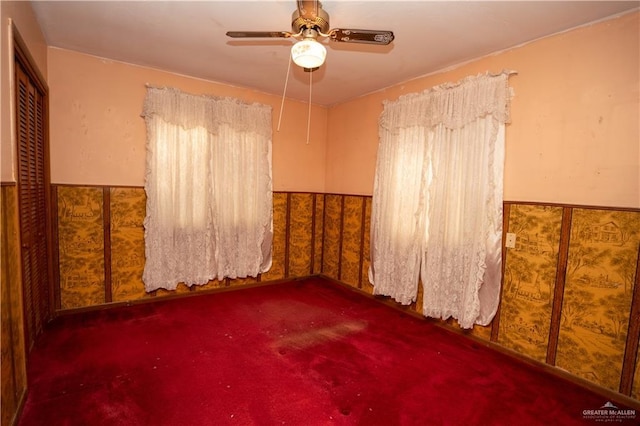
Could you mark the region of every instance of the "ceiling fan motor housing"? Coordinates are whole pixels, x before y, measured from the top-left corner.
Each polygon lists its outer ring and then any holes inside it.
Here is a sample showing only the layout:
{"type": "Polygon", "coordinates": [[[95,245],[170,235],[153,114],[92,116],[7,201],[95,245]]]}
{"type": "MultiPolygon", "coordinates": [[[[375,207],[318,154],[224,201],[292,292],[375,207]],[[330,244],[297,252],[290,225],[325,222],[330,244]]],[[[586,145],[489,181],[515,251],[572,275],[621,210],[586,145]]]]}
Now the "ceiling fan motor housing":
{"type": "Polygon", "coordinates": [[[314,29],[320,33],[326,34],[330,31],[329,16],[322,8],[318,8],[316,13],[314,19],[306,19],[301,16],[299,10],[295,10],[292,15],[292,22],[291,26],[294,33],[299,33],[305,29],[314,29]]]}

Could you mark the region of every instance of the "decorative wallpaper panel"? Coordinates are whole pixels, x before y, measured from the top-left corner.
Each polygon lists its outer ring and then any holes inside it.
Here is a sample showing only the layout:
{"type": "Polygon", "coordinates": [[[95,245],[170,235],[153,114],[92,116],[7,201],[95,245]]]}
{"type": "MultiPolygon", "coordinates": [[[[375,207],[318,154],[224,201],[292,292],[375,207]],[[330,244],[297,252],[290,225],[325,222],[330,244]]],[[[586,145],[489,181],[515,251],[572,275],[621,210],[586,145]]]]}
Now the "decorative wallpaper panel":
{"type": "Polygon", "coordinates": [[[638,252],[640,225],[640,212],[585,209],[577,209],[573,210],[566,280],[558,345],[556,365],[574,374],[613,390],[618,391],[627,334],[638,252]]]}
{"type": "Polygon", "coordinates": [[[287,222],[287,193],[273,193],[273,238],[272,257],[273,261],[270,270],[262,275],[262,281],[276,280],[285,278],[285,264],[286,254],[287,232],[286,226],[287,222]]]}
{"type": "Polygon", "coordinates": [[[341,239],[342,213],[342,204],[343,196],[332,194],[325,195],[324,234],[323,243],[324,253],[323,258],[322,273],[327,276],[334,279],[339,280],[340,269],[341,247],[340,243],[341,239]]]}
{"type": "Polygon", "coordinates": [[[372,197],[363,197],[365,205],[364,220],[363,245],[362,262],[361,288],[369,294],[373,294],[373,286],[369,281],[368,271],[370,266],[370,231],[371,219],[372,197]]]}
{"type": "Polygon", "coordinates": [[[314,213],[315,217],[315,221],[314,228],[310,230],[314,233],[314,253],[312,273],[316,274],[321,272],[322,268],[323,252],[324,222],[324,210],[325,206],[324,201],[324,196],[321,194],[314,194],[315,200],[315,209],[314,213]]]}
{"type": "Polygon", "coordinates": [[[224,280],[212,280],[202,285],[195,285],[190,288],[191,291],[205,291],[215,289],[222,288],[227,286],[226,280],[222,279],[224,280]]]}
{"type": "Polygon", "coordinates": [[[482,326],[477,324],[471,329],[470,333],[475,336],[484,340],[489,341],[491,340],[492,329],[492,325],[482,326]]]}
{"type": "Polygon", "coordinates": [[[110,188],[111,258],[111,280],[112,298],[114,302],[140,299],[150,296],[145,291],[142,277],[145,261],[145,250],[143,221],[145,216],[146,196],[143,188],[110,188]]]}
{"type": "Polygon", "coordinates": [[[344,196],[342,243],[341,257],[340,280],[354,287],[361,287],[360,279],[362,275],[361,270],[363,219],[364,198],[355,196],[344,196]]]}
{"type": "MultiPolygon", "coordinates": [[[[424,290],[422,282],[420,278],[418,284],[417,288],[417,292],[416,301],[411,304],[410,306],[413,311],[422,315],[423,311],[424,290]]],[[[372,290],[373,292],[373,285],[371,285],[372,290]]]]}
{"type": "Polygon", "coordinates": [[[508,232],[516,234],[516,247],[506,249],[498,342],[507,347],[542,362],[546,359],[557,267],[562,217],[562,208],[537,205],[511,205],[508,232]]]}
{"type": "Polygon", "coordinates": [[[201,286],[196,285],[189,287],[183,283],[179,283],[175,290],[158,289],[154,291],[155,298],[156,297],[174,296],[176,295],[190,293],[192,287],[196,292],[196,289],[201,286]]]}
{"type": "Polygon", "coordinates": [[[314,195],[309,193],[290,193],[289,218],[289,277],[303,277],[311,274],[312,266],[312,245],[313,241],[312,226],[314,212],[313,207],[314,195]]]}
{"type": "Polygon", "coordinates": [[[59,187],[58,192],[58,228],[61,307],[65,309],[84,307],[105,303],[104,235],[103,220],[103,188],[89,187],[59,187]]]}
{"type": "Polygon", "coordinates": [[[242,278],[238,277],[240,278],[232,279],[228,280],[229,284],[230,287],[234,287],[239,286],[254,284],[258,282],[257,278],[255,277],[246,277],[242,278]]]}

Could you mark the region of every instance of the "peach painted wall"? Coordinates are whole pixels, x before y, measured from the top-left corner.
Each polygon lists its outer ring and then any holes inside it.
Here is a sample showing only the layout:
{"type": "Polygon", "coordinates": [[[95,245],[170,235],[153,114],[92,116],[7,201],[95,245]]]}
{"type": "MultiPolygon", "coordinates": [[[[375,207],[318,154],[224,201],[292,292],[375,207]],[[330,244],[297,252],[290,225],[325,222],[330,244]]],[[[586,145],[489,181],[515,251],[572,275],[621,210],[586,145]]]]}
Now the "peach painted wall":
{"type": "Polygon", "coordinates": [[[295,191],[324,192],[327,125],[327,108],[313,106],[312,113],[310,142],[306,144],[307,124],[307,105],[289,99],[285,103],[280,131],[276,131],[280,109],[281,98],[263,93],[109,60],[57,48],[49,48],[50,124],[51,168],[52,184],[111,185],[144,186],[146,130],[141,114],[146,91],[145,84],[174,87],[189,93],[239,98],[247,102],[256,102],[273,106],[273,185],[275,191],[295,191]]]}
{"type": "Polygon", "coordinates": [[[4,1],[0,2],[0,48],[1,53],[0,64],[0,182],[15,182],[15,155],[16,144],[14,138],[14,125],[12,117],[13,101],[10,88],[13,84],[14,75],[13,66],[13,46],[12,25],[16,28],[41,74],[46,79],[47,72],[47,48],[46,43],[29,2],[19,1],[4,1]]]}
{"type": "Polygon", "coordinates": [[[407,82],[331,108],[329,112],[329,129],[327,151],[327,192],[371,195],[378,140],[377,120],[383,109],[383,100],[395,100],[402,95],[421,91],[446,82],[455,82],[467,76],[510,69],[519,72],[509,80],[515,92],[511,110],[512,124],[507,125],[504,200],[529,201],[619,207],[640,207],[640,137],[639,132],[640,14],[637,12],[543,39],[463,65],[457,68],[407,82]]]}

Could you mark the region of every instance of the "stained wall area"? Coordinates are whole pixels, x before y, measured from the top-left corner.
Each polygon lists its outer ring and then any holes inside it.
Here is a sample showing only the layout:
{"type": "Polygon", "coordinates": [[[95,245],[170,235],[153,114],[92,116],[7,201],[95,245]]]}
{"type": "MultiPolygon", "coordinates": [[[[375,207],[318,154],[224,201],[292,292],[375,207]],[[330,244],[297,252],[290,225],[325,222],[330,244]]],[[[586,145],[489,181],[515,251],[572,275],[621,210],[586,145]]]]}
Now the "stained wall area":
{"type": "Polygon", "coordinates": [[[23,43],[28,50],[35,66],[46,81],[48,71],[47,45],[31,7],[28,2],[20,1],[0,1],[0,8],[0,43],[2,51],[0,58],[0,119],[1,123],[0,130],[0,181],[5,182],[15,182],[15,167],[14,161],[16,148],[12,142],[13,134],[13,128],[11,87],[13,80],[13,57],[12,53],[16,37],[20,37],[23,43]]]}
{"type": "Polygon", "coordinates": [[[511,103],[511,123],[506,126],[506,153],[504,175],[504,199],[549,203],[640,208],[640,127],[637,120],[640,115],[640,14],[637,12],[583,27],[478,59],[454,68],[415,79],[333,107],[329,111],[329,129],[327,145],[327,167],[325,192],[369,195],[373,194],[373,181],[378,142],[378,119],[383,109],[383,101],[393,101],[406,94],[421,92],[441,84],[458,82],[468,76],[512,70],[518,73],[508,79],[514,93],[511,103]]]}
{"type": "Polygon", "coordinates": [[[273,186],[275,190],[285,191],[290,190],[324,192],[327,119],[327,109],[316,105],[312,106],[310,141],[306,143],[308,105],[303,103],[286,99],[280,121],[280,97],[252,90],[182,76],[149,68],[113,61],[59,48],[49,48],[51,183],[77,185],[144,186],[146,148],[146,132],[144,120],[141,116],[147,86],[172,87],[191,94],[233,98],[248,103],[258,103],[272,107],[272,144],[273,186]]]}

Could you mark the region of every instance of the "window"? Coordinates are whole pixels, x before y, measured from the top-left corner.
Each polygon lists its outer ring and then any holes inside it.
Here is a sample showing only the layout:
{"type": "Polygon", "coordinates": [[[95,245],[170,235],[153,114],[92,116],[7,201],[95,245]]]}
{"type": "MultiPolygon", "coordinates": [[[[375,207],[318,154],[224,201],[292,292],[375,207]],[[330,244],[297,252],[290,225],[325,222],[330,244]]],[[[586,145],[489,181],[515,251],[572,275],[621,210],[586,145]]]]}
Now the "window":
{"type": "Polygon", "coordinates": [[[145,188],[147,195],[147,214],[145,220],[145,248],[146,260],[143,278],[147,292],[160,288],[175,289],[178,283],[183,282],[188,285],[204,284],[213,279],[256,276],[271,267],[272,217],[271,130],[271,110],[269,106],[242,103],[236,100],[186,94],[174,89],[149,87],[146,98],[144,113],[147,129],[147,162],[145,188]]]}
{"type": "Polygon", "coordinates": [[[390,296],[402,304],[410,304],[416,300],[418,281],[422,281],[424,294],[422,310],[425,316],[457,319],[462,327],[469,328],[475,323],[488,324],[497,311],[501,275],[502,200],[504,149],[504,124],[507,120],[509,99],[508,72],[495,76],[483,75],[466,79],[460,83],[443,85],[419,94],[407,95],[394,102],[386,102],[379,123],[380,138],[372,204],[370,279],[374,286],[374,293],[390,296]]]}

